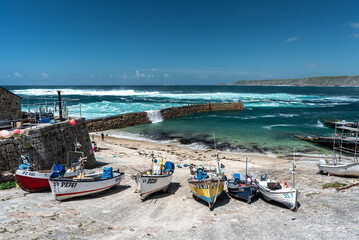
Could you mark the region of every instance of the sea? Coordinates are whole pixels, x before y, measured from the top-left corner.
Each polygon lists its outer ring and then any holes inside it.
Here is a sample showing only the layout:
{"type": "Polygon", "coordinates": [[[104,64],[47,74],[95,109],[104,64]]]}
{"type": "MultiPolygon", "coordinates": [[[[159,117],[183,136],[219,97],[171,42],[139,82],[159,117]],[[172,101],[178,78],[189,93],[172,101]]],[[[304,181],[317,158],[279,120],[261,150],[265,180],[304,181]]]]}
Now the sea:
{"type": "Polygon", "coordinates": [[[61,90],[62,98],[68,100],[69,114],[79,116],[81,111],[81,116],[90,119],[125,113],[148,111],[156,112],[153,123],[107,131],[106,134],[117,137],[163,142],[178,142],[180,146],[200,149],[215,148],[223,151],[258,152],[269,154],[289,154],[293,152],[316,154],[330,154],[330,150],[309,142],[297,139],[297,137],[316,136],[331,136],[334,130],[324,124],[324,120],[338,120],[357,121],[359,117],[359,88],[351,87],[303,87],[281,86],[174,86],[169,86],[30,86],[6,86],[7,89],[22,97],[22,111],[33,110],[46,103],[51,110],[51,103],[57,101],[57,90],[61,90]],[[157,110],[165,108],[196,104],[220,102],[240,102],[244,104],[245,109],[241,111],[214,112],[193,114],[180,118],[162,121],[157,110]],[[180,144],[184,138],[186,144],[180,144]]]}

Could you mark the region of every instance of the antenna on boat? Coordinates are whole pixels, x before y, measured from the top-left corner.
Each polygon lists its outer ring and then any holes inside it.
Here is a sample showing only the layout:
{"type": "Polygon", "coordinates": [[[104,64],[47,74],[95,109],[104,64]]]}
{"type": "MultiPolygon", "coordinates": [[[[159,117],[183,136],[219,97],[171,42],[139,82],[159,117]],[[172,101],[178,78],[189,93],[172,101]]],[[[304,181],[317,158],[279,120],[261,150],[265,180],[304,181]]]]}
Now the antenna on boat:
{"type": "Polygon", "coordinates": [[[295,155],[295,150],[293,147],[293,163],[292,161],[293,166],[291,170],[290,168],[290,172],[292,173],[293,181],[293,188],[295,188],[295,177],[296,169],[295,171],[296,166],[295,163],[295,159],[296,153],[295,155]]]}
{"type": "Polygon", "coordinates": [[[219,160],[219,156],[217,152],[216,145],[215,134],[213,130],[214,145],[215,150],[215,154],[217,158],[218,171],[220,171],[219,168],[220,170],[219,160]]]}
{"type": "Polygon", "coordinates": [[[248,175],[247,170],[248,157],[246,157],[246,174],[245,183],[247,184],[248,175]]]}
{"type": "Polygon", "coordinates": [[[216,147],[216,142],[214,130],[213,132],[214,144],[214,145],[215,151],[216,152],[217,152],[216,147]]]}
{"type": "Polygon", "coordinates": [[[154,158],[154,154],[152,150],[151,155],[152,159],[151,168],[152,170],[153,168],[154,158]]]}

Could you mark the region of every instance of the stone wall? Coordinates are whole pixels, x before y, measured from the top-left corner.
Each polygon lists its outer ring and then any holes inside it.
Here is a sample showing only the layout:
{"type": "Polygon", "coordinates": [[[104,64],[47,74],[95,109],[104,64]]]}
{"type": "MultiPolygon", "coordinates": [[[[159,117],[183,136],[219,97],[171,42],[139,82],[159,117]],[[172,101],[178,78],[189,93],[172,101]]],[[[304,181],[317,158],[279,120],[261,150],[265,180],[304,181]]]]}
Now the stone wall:
{"type": "Polygon", "coordinates": [[[232,103],[213,103],[194,105],[190,105],[186,106],[178,107],[163,109],[161,111],[162,118],[165,120],[168,119],[181,117],[194,113],[207,112],[220,111],[241,110],[244,108],[242,103],[240,102],[234,102],[232,103]]]}
{"type": "MultiPolygon", "coordinates": [[[[114,116],[87,120],[87,126],[90,132],[103,131],[113,129],[117,129],[125,127],[132,126],[140,124],[151,123],[146,112],[139,112],[137,113],[133,113],[116,115],[114,116]]],[[[160,110],[163,120],[174,118],[181,117],[194,113],[217,111],[241,110],[244,108],[242,102],[235,102],[231,103],[212,103],[195,105],[191,105],[179,107],[174,107],[160,110]]]]}
{"type": "Polygon", "coordinates": [[[3,119],[10,119],[8,120],[14,119],[18,119],[22,117],[21,106],[21,99],[20,97],[1,87],[0,88],[0,120],[3,119]]]}
{"type": "Polygon", "coordinates": [[[67,151],[74,151],[74,142],[78,141],[82,145],[80,149],[87,157],[87,162],[86,167],[89,168],[97,166],[94,154],[89,152],[92,148],[92,147],[85,120],[84,118],[78,118],[75,125],[70,125],[67,121],[51,125],[50,123],[36,128],[25,130],[20,137],[0,140],[0,173],[4,171],[9,171],[14,172],[18,167],[18,160],[21,154],[28,155],[37,169],[51,169],[54,163],[67,164],[67,151]]]}

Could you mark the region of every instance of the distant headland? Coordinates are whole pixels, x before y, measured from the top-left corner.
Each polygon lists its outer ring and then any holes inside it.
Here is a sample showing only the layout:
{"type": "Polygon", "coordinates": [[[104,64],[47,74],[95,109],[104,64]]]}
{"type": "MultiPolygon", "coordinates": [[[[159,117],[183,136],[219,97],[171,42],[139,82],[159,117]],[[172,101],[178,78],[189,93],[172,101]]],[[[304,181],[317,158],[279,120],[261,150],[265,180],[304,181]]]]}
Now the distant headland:
{"type": "MultiPolygon", "coordinates": [[[[312,77],[292,79],[283,79],[261,80],[252,80],[236,81],[227,85],[241,86],[312,86],[335,87],[359,87],[359,74],[354,76],[332,76],[312,77]]],[[[228,84],[219,84],[222,85],[226,85],[228,84]]]]}

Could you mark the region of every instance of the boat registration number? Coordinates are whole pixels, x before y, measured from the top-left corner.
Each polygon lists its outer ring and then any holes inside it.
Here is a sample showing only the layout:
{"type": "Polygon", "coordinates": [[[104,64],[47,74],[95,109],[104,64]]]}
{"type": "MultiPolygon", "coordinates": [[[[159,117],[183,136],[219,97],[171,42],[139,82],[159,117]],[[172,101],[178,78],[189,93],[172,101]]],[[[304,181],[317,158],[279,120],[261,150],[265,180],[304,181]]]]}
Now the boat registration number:
{"type": "Polygon", "coordinates": [[[284,198],[292,198],[293,197],[293,193],[283,193],[284,198]]]}
{"type": "Polygon", "coordinates": [[[56,186],[68,188],[75,188],[77,185],[77,183],[69,182],[54,182],[53,184],[56,188],[56,186]]]}
{"type": "Polygon", "coordinates": [[[25,176],[35,176],[35,173],[33,172],[25,171],[24,170],[22,174],[25,176]]]}
{"type": "Polygon", "coordinates": [[[150,179],[143,178],[142,181],[144,183],[151,184],[155,184],[157,181],[157,179],[153,179],[149,178],[150,179]]]}
{"type": "MultiPolygon", "coordinates": [[[[200,189],[208,189],[208,184],[204,183],[200,183],[200,184],[193,185],[193,187],[200,189]]],[[[211,183],[211,188],[216,188],[218,187],[218,183],[211,183]]]]}

